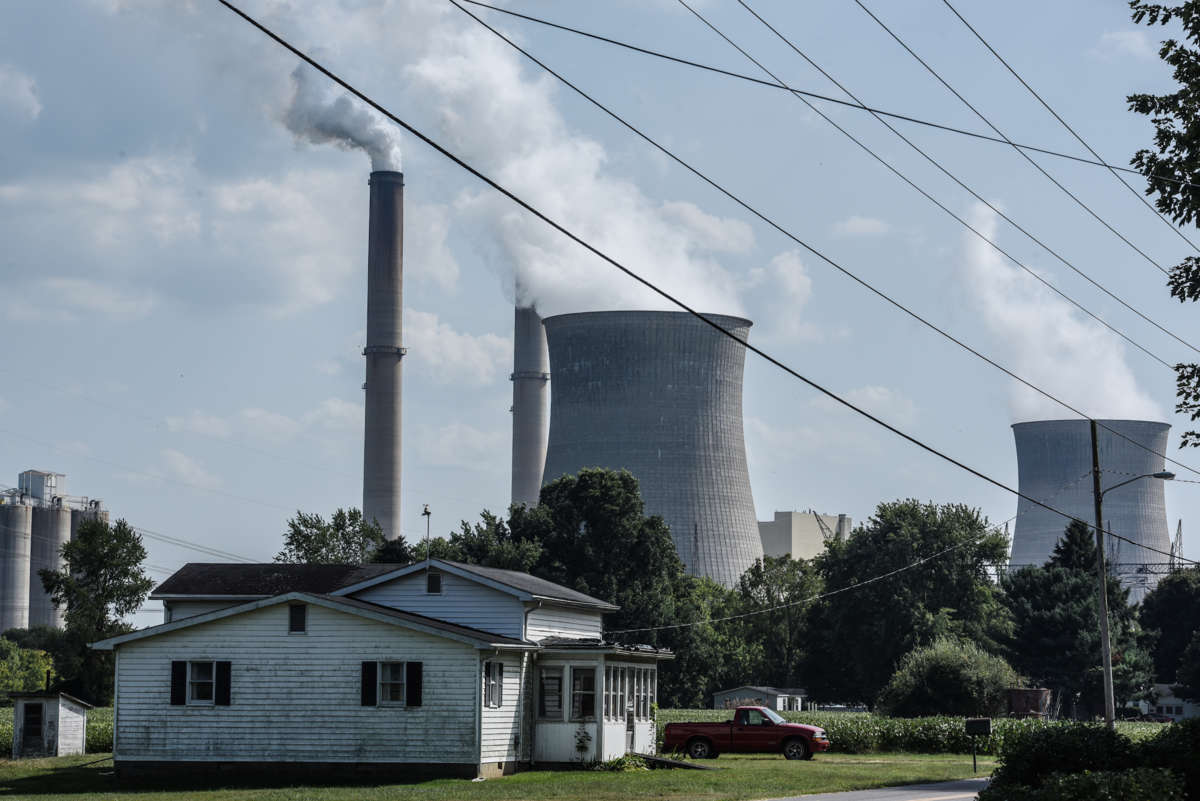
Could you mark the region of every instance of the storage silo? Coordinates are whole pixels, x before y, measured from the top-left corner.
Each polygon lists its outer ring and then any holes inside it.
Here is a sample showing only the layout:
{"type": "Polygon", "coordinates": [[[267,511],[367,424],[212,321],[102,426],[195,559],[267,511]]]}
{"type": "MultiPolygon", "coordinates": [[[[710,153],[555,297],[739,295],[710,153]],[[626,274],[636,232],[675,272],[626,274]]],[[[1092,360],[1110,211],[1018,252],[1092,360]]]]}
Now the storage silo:
{"type": "Polygon", "coordinates": [[[0,503],[0,632],[13,628],[27,628],[29,624],[29,587],[30,551],[33,508],[18,500],[14,502],[0,503]]]}
{"type": "MultiPolygon", "coordinates": [[[[668,524],[679,555],[690,574],[709,576],[730,587],[762,553],[746,461],[742,411],[742,388],[745,348],[686,312],[612,311],[558,315],[544,319],[553,379],[550,421],[544,483],[587,467],[626,468],[638,479],[647,514],[660,514],[668,524]]],[[[720,315],[704,315],[745,341],[752,323],[746,319],[720,315]]]]}
{"type": "Polygon", "coordinates": [[[64,508],[61,497],[55,497],[49,506],[33,508],[29,570],[29,626],[43,625],[61,628],[65,622],[62,610],[57,609],[44,588],[39,571],[43,569],[58,570],[64,565],[61,555],[61,548],[72,539],[72,511],[68,508],[64,508]]]}
{"type": "MultiPolygon", "coordinates": [[[[1071,517],[1093,524],[1095,516],[1093,490],[1090,422],[1084,419],[1023,422],[1013,425],[1021,494],[1038,499],[1071,517]]],[[[1096,431],[1102,490],[1136,477],[1163,471],[1166,452],[1169,424],[1134,420],[1100,420],[1096,431]]],[[[1152,478],[1141,478],[1104,494],[1103,507],[1105,529],[1163,552],[1169,552],[1170,542],[1165,506],[1164,481],[1152,478]]],[[[1071,520],[1020,497],[1018,504],[1010,562],[1014,567],[1045,564],[1071,520]]],[[[1124,585],[1131,588],[1131,601],[1138,601],[1157,581],[1157,577],[1135,579],[1136,568],[1132,563],[1165,562],[1166,556],[1125,543],[1120,551],[1128,563],[1116,567],[1124,585]]]]}

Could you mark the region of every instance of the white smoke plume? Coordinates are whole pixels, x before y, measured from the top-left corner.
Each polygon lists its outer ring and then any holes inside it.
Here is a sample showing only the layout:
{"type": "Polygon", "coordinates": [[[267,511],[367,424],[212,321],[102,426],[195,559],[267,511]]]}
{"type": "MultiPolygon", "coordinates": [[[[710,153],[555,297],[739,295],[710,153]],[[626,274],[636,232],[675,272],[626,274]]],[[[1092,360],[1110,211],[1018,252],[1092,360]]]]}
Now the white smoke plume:
{"type": "MultiPolygon", "coordinates": [[[[972,234],[965,234],[965,268],[968,290],[985,323],[995,336],[1002,363],[1022,377],[1092,417],[1164,421],[1160,406],[1139,387],[1134,374],[1126,360],[1127,350],[1124,342],[1103,326],[1079,312],[1025,272],[1004,259],[995,249],[972,234]]],[[[1072,418],[1075,414],[1023,385],[1015,384],[1009,404],[1015,421],[1072,418]]],[[[976,204],[972,211],[972,225],[995,242],[998,216],[984,205],[976,204]]]]}
{"type": "Polygon", "coordinates": [[[326,89],[328,81],[306,65],[302,64],[291,73],[295,88],[291,101],[284,113],[283,122],[298,139],[315,144],[331,143],[346,150],[362,149],[370,156],[373,170],[400,171],[401,165],[400,134],[393,124],[345,93],[331,98],[326,89]]]}

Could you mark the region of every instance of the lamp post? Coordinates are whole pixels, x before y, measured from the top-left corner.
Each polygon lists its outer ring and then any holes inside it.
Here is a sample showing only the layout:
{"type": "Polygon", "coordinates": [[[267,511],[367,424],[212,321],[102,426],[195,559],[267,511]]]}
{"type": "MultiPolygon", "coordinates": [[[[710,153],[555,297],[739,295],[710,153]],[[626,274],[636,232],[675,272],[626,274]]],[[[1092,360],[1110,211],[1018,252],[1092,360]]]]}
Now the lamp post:
{"type": "Polygon", "coordinates": [[[1106,584],[1107,573],[1105,563],[1105,558],[1102,504],[1105,493],[1143,478],[1154,478],[1162,480],[1175,479],[1175,474],[1167,471],[1139,475],[1102,490],[1100,486],[1100,472],[1097,439],[1097,423],[1093,418],[1090,422],[1093,471],[1093,483],[1095,514],[1095,530],[1097,557],[1098,594],[1106,725],[1111,730],[1115,729],[1115,702],[1112,673],[1111,649],[1106,584]]]}

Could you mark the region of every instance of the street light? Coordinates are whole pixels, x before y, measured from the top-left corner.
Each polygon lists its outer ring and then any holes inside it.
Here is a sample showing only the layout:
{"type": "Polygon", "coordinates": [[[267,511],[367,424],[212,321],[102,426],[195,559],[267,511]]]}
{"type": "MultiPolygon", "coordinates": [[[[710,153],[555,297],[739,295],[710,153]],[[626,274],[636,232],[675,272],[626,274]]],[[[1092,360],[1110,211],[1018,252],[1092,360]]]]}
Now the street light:
{"type": "Polygon", "coordinates": [[[1153,478],[1161,480],[1173,480],[1176,474],[1167,471],[1138,475],[1101,491],[1100,484],[1100,472],[1097,439],[1097,423],[1093,418],[1090,422],[1093,471],[1093,483],[1095,514],[1095,528],[1097,560],[1098,594],[1106,725],[1111,730],[1115,730],[1115,702],[1112,673],[1111,650],[1106,584],[1107,572],[1105,567],[1102,502],[1104,494],[1112,490],[1144,478],[1153,478]]]}

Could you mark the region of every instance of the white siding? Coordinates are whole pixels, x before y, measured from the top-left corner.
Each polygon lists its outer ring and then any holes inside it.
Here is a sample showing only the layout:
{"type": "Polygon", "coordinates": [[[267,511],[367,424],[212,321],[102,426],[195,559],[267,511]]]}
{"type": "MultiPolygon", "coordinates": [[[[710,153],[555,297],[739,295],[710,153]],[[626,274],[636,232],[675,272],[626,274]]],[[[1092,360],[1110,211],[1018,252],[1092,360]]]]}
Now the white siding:
{"type": "Polygon", "coordinates": [[[357,592],[353,596],[363,600],[514,638],[522,638],[524,625],[524,605],[517,597],[470,580],[443,572],[441,582],[442,590],[440,594],[426,594],[426,578],[424,570],[416,572],[357,592]]]}
{"type": "Polygon", "coordinates": [[[526,638],[537,642],[546,637],[589,638],[598,639],[602,637],[602,613],[594,611],[547,605],[530,611],[527,617],[526,638]]]}
{"type": "Polygon", "coordinates": [[[478,763],[475,729],[478,653],[472,646],[313,605],[309,607],[306,635],[288,635],[288,604],[277,605],[119,646],[116,760],[187,760],[478,763]],[[421,707],[360,706],[361,662],[365,660],[423,661],[423,703],[421,707]],[[170,701],[170,661],[190,659],[228,660],[232,661],[231,706],[171,706],[170,701]]]}
{"type": "MultiPolygon", "coordinates": [[[[484,657],[488,661],[501,661],[503,665],[503,705],[498,708],[483,707],[481,725],[481,762],[505,762],[519,759],[520,749],[517,741],[521,734],[525,700],[520,692],[524,682],[524,669],[529,660],[525,654],[508,654],[500,657],[484,657]]],[[[480,697],[483,697],[481,673],[480,697]]]]}
{"type": "Polygon", "coordinates": [[[244,600],[201,601],[179,600],[164,601],[164,622],[170,622],[242,604],[244,600]]]}
{"type": "Polygon", "coordinates": [[[536,725],[534,749],[536,762],[588,762],[597,760],[598,733],[596,722],[560,722],[538,721],[536,725]],[[582,731],[589,737],[586,748],[582,753],[577,748],[577,738],[582,731]]]}
{"type": "Polygon", "coordinates": [[[85,753],[86,733],[86,711],[63,699],[60,703],[59,711],[58,738],[58,756],[81,754],[85,753]]]}

